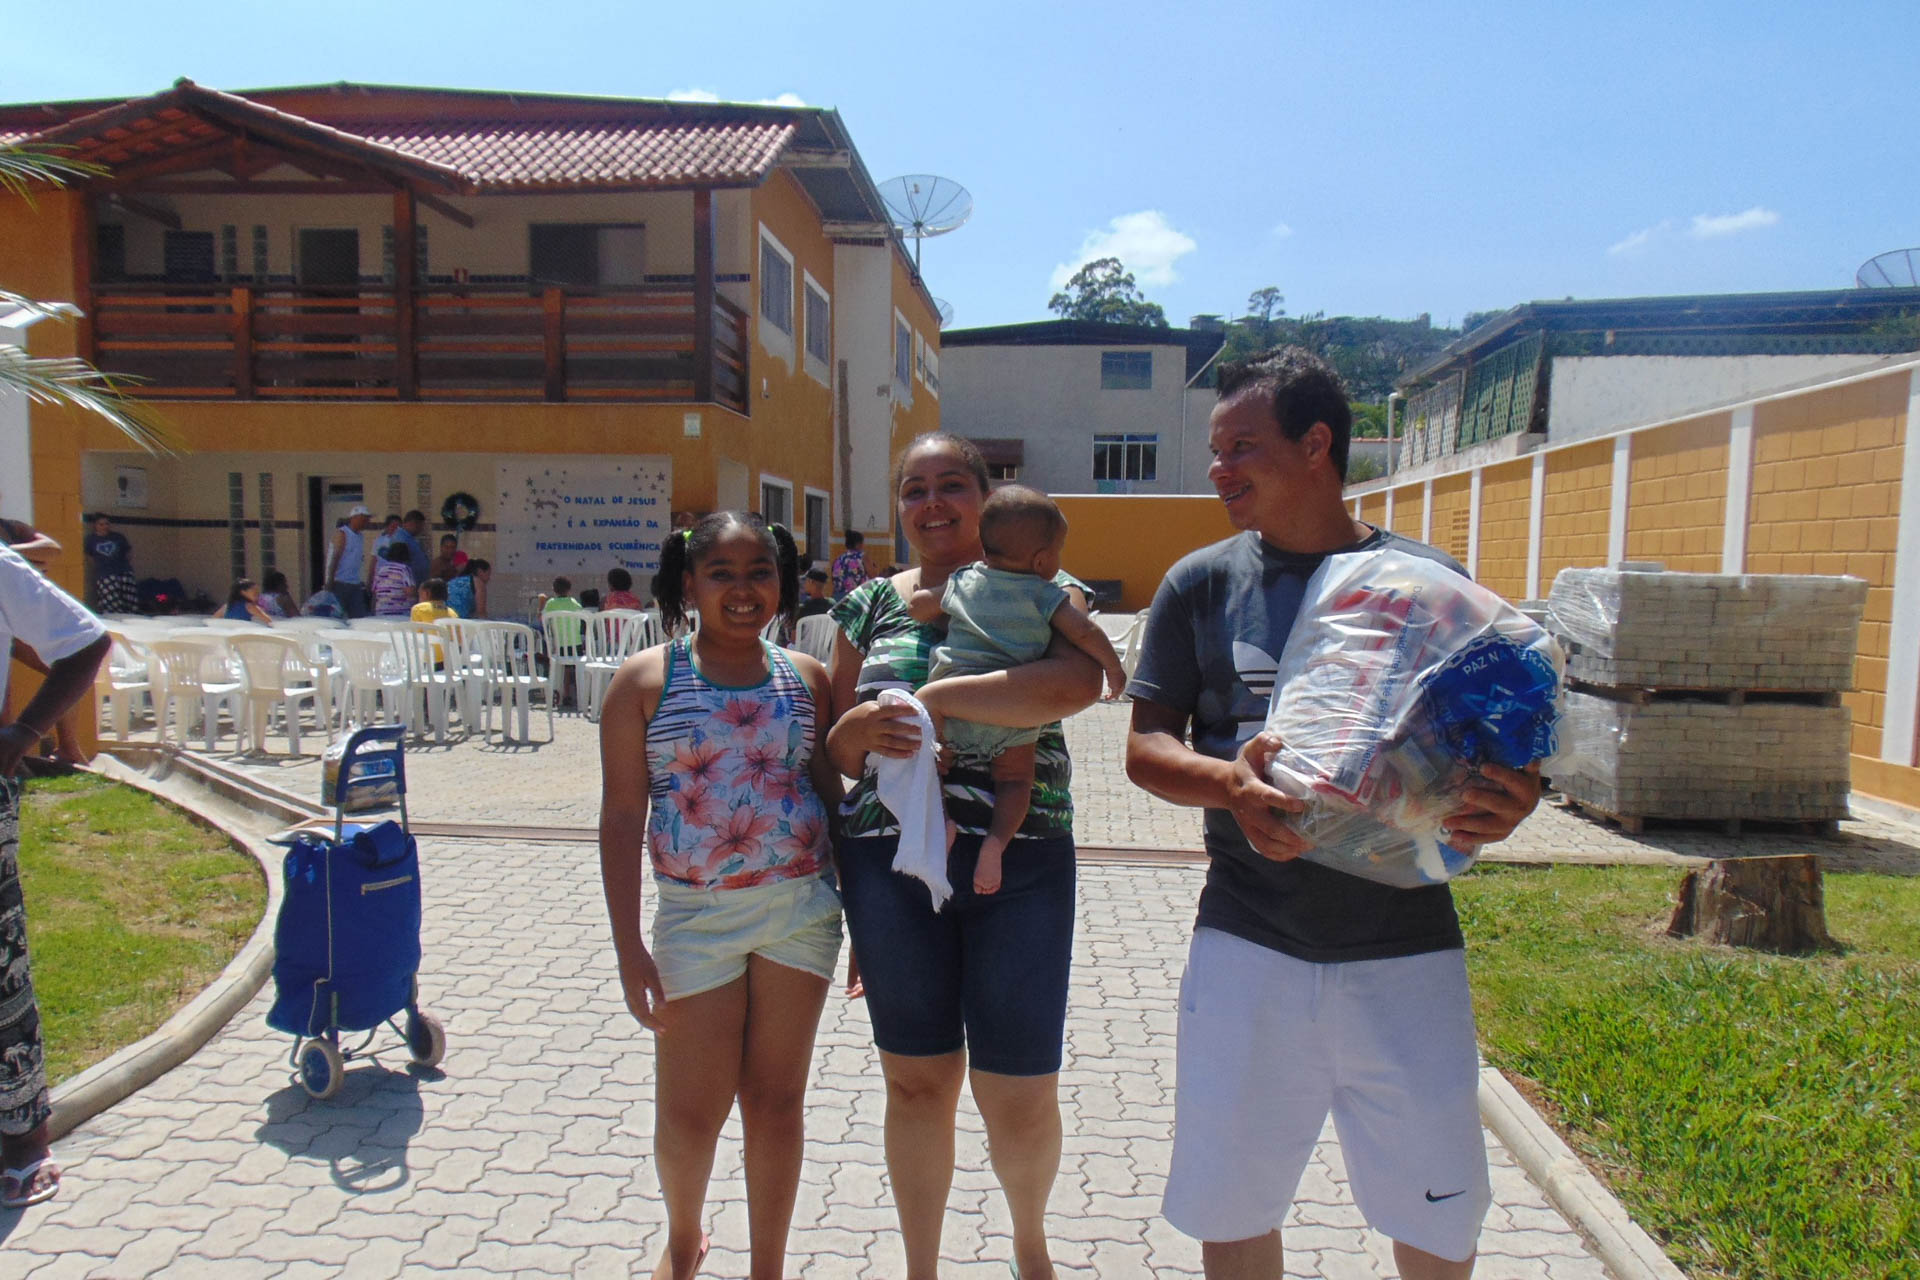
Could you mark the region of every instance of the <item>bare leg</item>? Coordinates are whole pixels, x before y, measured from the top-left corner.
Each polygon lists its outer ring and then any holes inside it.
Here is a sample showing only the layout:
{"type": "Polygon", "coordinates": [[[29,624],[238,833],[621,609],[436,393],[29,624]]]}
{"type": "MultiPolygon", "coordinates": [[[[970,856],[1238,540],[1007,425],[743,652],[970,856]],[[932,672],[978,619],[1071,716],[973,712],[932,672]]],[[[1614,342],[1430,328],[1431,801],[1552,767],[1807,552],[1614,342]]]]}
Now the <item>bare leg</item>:
{"type": "Polygon", "coordinates": [[[655,1160],[668,1219],[667,1249],[654,1269],[655,1280],[691,1280],[704,1253],[704,1199],[719,1134],[732,1105],[740,1079],[748,1000],[748,980],[745,975],[721,988],[669,1002],[660,1008],[665,1027],[656,1037],[655,1160]]]}
{"type": "Polygon", "coordinates": [[[1283,1280],[1283,1254],[1280,1231],[1276,1229],[1263,1236],[1233,1242],[1204,1242],[1202,1248],[1204,1273],[1208,1280],[1283,1280]]]}
{"type": "Polygon", "coordinates": [[[989,894],[997,892],[1003,881],[1003,856],[1029,811],[1035,773],[1036,745],[1027,745],[1009,748],[992,759],[991,772],[995,786],[995,797],[989,832],[983,841],[977,863],[974,887],[976,893],[989,894]]]}
{"type": "Polygon", "coordinates": [[[804,1100],[819,1017],[830,985],[827,979],[756,956],[749,957],[745,1056],[738,1086],[744,1138],[752,1280],[779,1280],[783,1277],[787,1239],[802,1165],[804,1100]]]}
{"type": "Polygon", "coordinates": [[[964,1051],[928,1057],[909,1057],[880,1052],[888,1090],[885,1123],[885,1150],[907,1261],[907,1280],[937,1280],[942,1228],[953,1177],[956,1109],[965,1071],[964,1051]]]}
{"type": "Polygon", "coordinates": [[[1015,1262],[1022,1280],[1050,1280],[1054,1276],[1045,1231],[1046,1207],[1060,1167],[1062,1144],[1057,1075],[1009,1076],[976,1070],[971,1073],[972,1090],[986,1126],[992,1166],[1005,1194],[1012,1222],[1015,1262]]]}
{"type": "Polygon", "coordinates": [[[1399,1241],[1393,1241],[1393,1249],[1396,1265],[1402,1280],[1470,1280],[1476,1260],[1472,1257],[1462,1262],[1447,1260],[1399,1241]]]}

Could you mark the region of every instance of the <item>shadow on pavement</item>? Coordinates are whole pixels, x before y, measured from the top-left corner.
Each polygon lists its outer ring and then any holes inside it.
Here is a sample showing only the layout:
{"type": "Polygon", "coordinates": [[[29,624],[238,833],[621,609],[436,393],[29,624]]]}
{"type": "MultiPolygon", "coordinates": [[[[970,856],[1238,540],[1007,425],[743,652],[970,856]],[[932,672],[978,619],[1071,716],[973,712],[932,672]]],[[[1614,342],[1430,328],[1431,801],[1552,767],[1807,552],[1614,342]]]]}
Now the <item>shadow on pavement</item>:
{"type": "Polygon", "coordinates": [[[384,1194],[399,1190],[410,1180],[407,1146],[423,1125],[424,1105],[419,1093],[420,1084],[445,1078],[440,1070],[415,1067],[396,1072],[375,1061],[364,1066],[357,1060],[349,1068],[337,1095],[324,1101],[312,1099],[297,1082],[290,1083],[266,1099],[267,1120],[254,1132],[256,1137],[296,1159],[325,1160],[336,1187],[353,1195],[384,1194]]]}

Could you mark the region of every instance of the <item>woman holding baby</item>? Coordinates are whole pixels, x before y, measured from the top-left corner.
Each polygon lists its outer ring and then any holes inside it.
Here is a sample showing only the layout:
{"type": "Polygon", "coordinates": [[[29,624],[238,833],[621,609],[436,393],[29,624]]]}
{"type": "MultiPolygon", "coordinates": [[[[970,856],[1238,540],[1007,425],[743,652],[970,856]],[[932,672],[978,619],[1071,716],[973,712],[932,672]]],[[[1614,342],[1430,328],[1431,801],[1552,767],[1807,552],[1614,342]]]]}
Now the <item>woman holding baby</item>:
{"type": "MultiPolygon", "coordinates": [[[[919,561],[915,568],[864,583],[832,610],[841,628],[830,669],[838,722],[826,740],[830,758],[843,774],[860,779],[849,796],[840,855],[847,925],[861,972],[887,1087],[886,1154],[911,1280],[935,1277],[954,1162],[955,1117],[962,1081],[970,1080],[1012,1221],[1016,1270],[1026,1280],[1051,1277],[1043,1217],[1062,1154],[1058,1092],[1075,910],[1075,871],[1069,761],[1058,720],[1090,705],[1100,695],[1101,666],[1069,641],[1057,637],[1040,662],[928,683],[932,652],[946,637],[942,621],[915,621],[912,603],[939,597],[950,576],[984,558],[980,517],[990,489],[984,460],[971,442],[941,433],[914,439],[898,463],[894,480],[899,522],[919,561]],[[887,688],[913,691],[934,715],[1014,728],[1039,727],[1029,805],[1006,852],[997,890],[975,891],[975,867],[994,816],[994,776],[985,764],[957,759],[942,780],[946,814],[957,828],[946,870],[955,895],[936,913],[926,884],[892,870],[900,828],[879,800],[869,755],[911,758],[921,747],[912,708],[875,700],[887,688]]],[[[1083,585],[1063,573],[1055,578],[1077,609],[1086,609],[1083,585]]]]}

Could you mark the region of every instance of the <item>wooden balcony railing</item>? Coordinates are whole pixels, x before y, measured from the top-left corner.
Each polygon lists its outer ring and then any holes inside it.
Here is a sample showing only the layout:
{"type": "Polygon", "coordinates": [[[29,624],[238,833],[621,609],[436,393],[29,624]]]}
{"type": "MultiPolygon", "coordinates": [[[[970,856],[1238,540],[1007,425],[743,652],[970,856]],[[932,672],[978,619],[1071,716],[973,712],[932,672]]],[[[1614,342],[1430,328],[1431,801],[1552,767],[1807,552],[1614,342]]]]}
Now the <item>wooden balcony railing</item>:
{"type": "Polygon", "coordinates": [[[95,358],[107,370],[144,377],[139,395],[156,398],[322,399],[457,399],[519,401],[709,401],[747,412],[748,350],[746,314],[722,296],[714,298],[709,378],[696,378],[696,308],[691,289],[634,288],[605,292],[489,286],[415,287],[409,317],[390,287],[266,287],[168,284],[96,286],[92,303],[95,358]]]}

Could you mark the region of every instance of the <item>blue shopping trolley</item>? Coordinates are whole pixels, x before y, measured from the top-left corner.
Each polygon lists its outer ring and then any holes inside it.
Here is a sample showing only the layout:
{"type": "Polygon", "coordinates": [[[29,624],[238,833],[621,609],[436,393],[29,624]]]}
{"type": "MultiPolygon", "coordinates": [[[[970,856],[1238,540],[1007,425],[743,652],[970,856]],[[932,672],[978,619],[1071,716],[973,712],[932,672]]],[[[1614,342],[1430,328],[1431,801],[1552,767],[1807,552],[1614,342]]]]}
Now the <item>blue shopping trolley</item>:
{"type": "Polygon", "coordinates": [[[353,731],[323,797],[335,810],[331,834],[322,826],[297,829],[275,839],[289,846],[283,865],[285,894],[276,924],[275,1001],[266,1018],[271,1027],[296,1037],[291,1061],[305,1090],[318,1100],[338,1092],[348,1060],[364,1056],[383,1023],[402,1037],[414,1063],[433,1067],[444,1057],[445,1037],[441,1022],[417,1006],[421,905],[417,846],[408,829],[402,727],[388,726],[353,731]],[[347,823],[344,815],[370,798],[376,807],[389,798],[399,805],[399,822],[347,823]],[[368,1032],[359,1045],[342,1049],[341,1032],[368,1032]],[[404,1028],[394,1021],[405,1011],[404,1028]]]}

